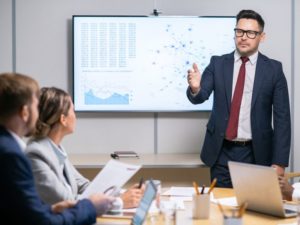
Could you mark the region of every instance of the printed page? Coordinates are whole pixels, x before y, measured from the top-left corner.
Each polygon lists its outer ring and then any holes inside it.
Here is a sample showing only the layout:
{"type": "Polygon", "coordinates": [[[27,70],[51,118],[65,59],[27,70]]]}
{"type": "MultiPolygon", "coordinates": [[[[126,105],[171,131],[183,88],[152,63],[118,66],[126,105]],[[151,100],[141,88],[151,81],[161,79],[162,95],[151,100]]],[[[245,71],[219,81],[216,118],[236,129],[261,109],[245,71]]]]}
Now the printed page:
{"type": "Polygon", "coordinates": [[[86,198],[92,194],[100,192],[102,193],[114,186],[120,189],[141,167],[140,165],[134,165],[126,163],[120,162],[121,161],[111,159],[105,166],[98,174],[83,193],[79,196],[79,200],[80,199],[86,198]]]}

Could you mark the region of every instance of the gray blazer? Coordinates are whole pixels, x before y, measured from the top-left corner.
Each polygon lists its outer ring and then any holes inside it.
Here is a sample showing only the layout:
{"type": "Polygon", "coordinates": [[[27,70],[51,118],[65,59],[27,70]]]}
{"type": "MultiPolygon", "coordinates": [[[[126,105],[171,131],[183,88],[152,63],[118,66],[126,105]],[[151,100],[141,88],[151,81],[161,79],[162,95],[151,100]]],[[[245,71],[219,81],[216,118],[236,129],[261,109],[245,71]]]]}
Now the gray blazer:
{"type": "Polygon", "coordinates": [[[29,143],[25,151],[26,154],[30,160],[34,176],[35,184],[40,197],[45,202],[49,204],[53,204],[65,200],[73,200],[77,198],[78,194],[81,194],[86,188],[89,184],[89,180],[83,177],[75,168],[67,158],[65,162],[65,168],[66,176],[68,180],[71,187],[72,191],[66,185],[64,181],[64,175],[61,170],[59,163],[58,158],[55,153],[48,138],[45,138],[38,141],[34,141],[29,143]]]}

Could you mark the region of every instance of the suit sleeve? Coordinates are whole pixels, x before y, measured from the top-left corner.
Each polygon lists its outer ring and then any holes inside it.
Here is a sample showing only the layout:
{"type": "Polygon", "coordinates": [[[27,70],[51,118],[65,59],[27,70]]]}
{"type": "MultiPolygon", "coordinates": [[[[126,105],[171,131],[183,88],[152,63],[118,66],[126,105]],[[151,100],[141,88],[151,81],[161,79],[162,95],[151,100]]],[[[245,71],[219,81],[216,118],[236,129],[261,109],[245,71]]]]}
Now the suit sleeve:
{"type": "Polygon", "coordinates": [[[191,91],[190,87],[187,88],[187,92],[186,93],[188,98],[191,103],[196,104],[200,104],[207,100],[210,96],[213,90],[214,86],[214,71],[215,57],[212,57],[210,63],[206,68],[201,76],[200,86],[200,90],[198,94],[197,95],[193,95],[191,92],[191,91]]]}
{"type": "Polygon", "coordinates": [[[71,170],[72,174],[74,177],[75,178],[78,190],[78,194],[82,194],[83,191],[87,188],[90,183],[89,180],[82,176],[77,170],[71,163],[68,159],[68,163],[71,170]]]}
{"type": "Polygon", "coordinates": [[[6,204],[6,209],[9,215],[12,224],[19,224],[20,220],[24,224],[38,225],[55,224],[59,225],[84,224],[93,224],[96,220],[96,210],[90,201],[86,199],[78,202],[76,206],[70,209],[64,210],[63,213],[56,214],[52,213],[50,205],[44,204],[37,195],[31,170],[29,161],[21,154],[8,154],[0,157],[0,162],[1,170],[0,175],[4,182],[1,186],[1,190],[5,192],[5,196],[2,192],[3,199],[2,197],[1,204],[6,204]]]}
{"type": "Polygon", "coordinates": [[[45,202],[49,204],[53,204],[65,200],[74,200],[75,198],[72,192],[60,179],[56,173],[51,169],[48,163],[44,161],[41,157],[33,153],[28,153],[27,155],[31,163],[32,168],[35,181],[36,188],[40,196],[45,202]]]}
{"type": "Polygon", "coordinates": [[[273,154],[272,163],[284,166],[288,166],[289,162],[290,149],[291,143],[291,122],[290,113],[289,96],[287,82],[285,77],[283,71],[281,63],[279,63],[278,73],[274,82],[275,86],[273,96],[273,123],[274,127],[273,146],[273,154]]]}

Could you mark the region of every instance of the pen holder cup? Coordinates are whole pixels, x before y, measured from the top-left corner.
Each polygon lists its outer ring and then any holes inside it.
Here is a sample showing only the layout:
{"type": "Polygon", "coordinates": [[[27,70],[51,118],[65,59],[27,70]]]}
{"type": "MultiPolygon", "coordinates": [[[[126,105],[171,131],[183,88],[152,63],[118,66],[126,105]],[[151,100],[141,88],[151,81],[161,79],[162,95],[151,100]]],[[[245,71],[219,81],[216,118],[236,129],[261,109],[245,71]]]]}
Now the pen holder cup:
{"type": "Polygon", "coordinates": [[[194,194],[193,196],[192,203],[193,207],[192,209],[192,213],[193,219],[207,219],[209,218],[210,208],[210,195],[208,194],[194,194]]]}
{"type": "Polygon", "coordinates": [[[176,225],[176,217],[177,207],[176,202],[170,201],[163,201],[160,208],[160,212],[162,213],[164,222],[165,225],[176,225]]]}
{"type": "Polygon", "coordinates": [[[243,221],[242,217],[224,217],[223,224],[224,225],[243,225],[243,221]]]}

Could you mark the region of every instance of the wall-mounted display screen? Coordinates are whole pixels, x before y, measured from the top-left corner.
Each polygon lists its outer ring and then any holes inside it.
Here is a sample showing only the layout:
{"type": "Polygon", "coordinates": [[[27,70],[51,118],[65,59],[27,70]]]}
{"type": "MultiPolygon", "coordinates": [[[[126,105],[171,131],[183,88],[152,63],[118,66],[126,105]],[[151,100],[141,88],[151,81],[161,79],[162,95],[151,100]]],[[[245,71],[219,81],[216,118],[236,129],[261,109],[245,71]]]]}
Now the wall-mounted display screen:
{"type": "Polygon", "coordinates": [[[73,61],[74,103],[76,111],[116,111],[167,112],[190,111],[209,111],[212,107],[212,98],[200,105],[194,105],[189,102],[186,96],[187,80],[186,81],[187,71],[195,61],[202,72],[208,64],[212,55],[220,55],[234,50],[234,37],[235,17],[193,17],[169,16],[73,16],[73,61]]]}

